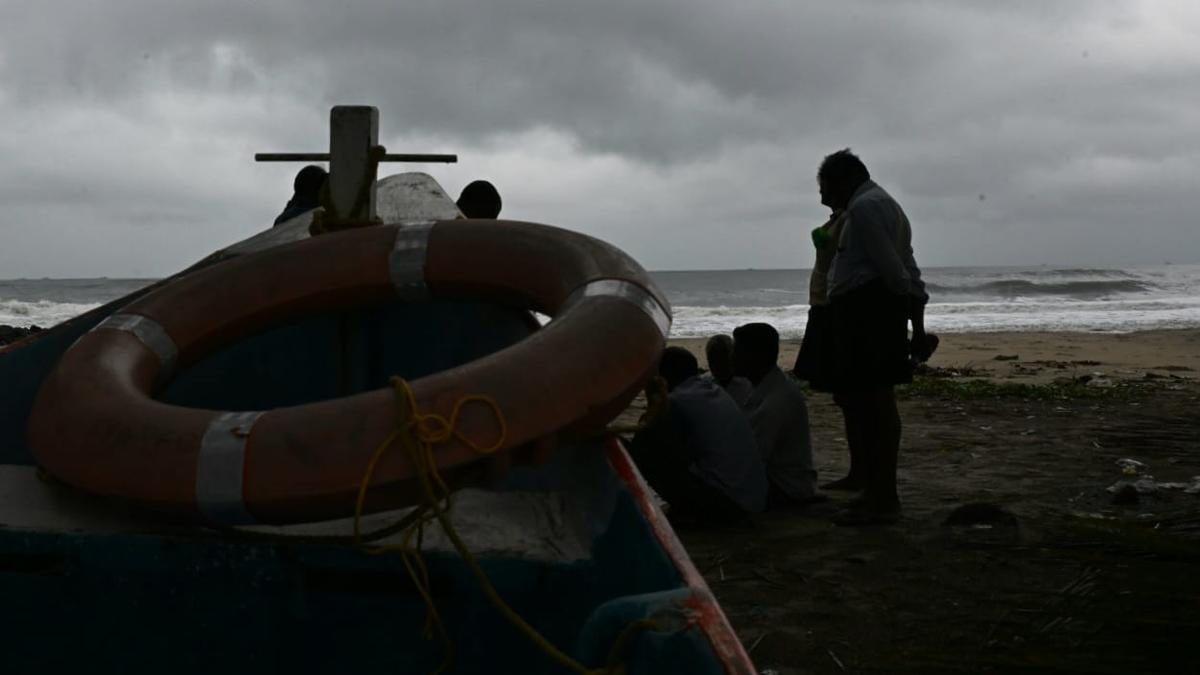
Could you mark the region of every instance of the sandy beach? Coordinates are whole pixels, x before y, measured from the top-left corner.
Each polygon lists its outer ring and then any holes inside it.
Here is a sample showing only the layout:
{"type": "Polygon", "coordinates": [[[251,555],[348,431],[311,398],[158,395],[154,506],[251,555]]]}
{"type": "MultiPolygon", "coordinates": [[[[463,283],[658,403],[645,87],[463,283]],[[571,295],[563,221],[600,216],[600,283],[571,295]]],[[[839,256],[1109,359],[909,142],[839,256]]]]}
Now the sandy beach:
{"type": "MultiPolygon", "coordinates": [[[[1200,661],[1191,641],[1200,631],[1200,494],[1200,329],[1123,334],[946,334],[927,372],[899,393],[904,427],[899,482],[905,515],[896,527],[837,529],[828,519],[851,495],[833,494],[830,502],[801,510],[770,512],[746,526],[680,534],[760,669],[782,673],[907,672],[1196,672],[1200,661]]],[[[815,457],[822,481],[843,476],[848,461],[840,414],[827,394],[809,397],[815,457]]],[[[781,365],[791,365],[799,344],[791,341],[782,348],[781,365]]],[[[703,340],[679,340],[678,344],[703,354],[703,340]]]]}
{"type": "MultiPolygon", "coordinates": [[[[1163,377],[1200,377],[1200,329],[1181,329],[1116,334],[1104,333],[990,333],[941,335],[939,348],[929,365],[938,370],[1003,382],[1048,383],[1060,378],[1090,376],[1121,380],[1163,377]]],[[[786,370],[794,363],[800,342],[786,339],[781,345],[780,364],[786,370]]],[[[704,365],[704,339],[681,339],[670,343],[693,351],[704,365]]]]}

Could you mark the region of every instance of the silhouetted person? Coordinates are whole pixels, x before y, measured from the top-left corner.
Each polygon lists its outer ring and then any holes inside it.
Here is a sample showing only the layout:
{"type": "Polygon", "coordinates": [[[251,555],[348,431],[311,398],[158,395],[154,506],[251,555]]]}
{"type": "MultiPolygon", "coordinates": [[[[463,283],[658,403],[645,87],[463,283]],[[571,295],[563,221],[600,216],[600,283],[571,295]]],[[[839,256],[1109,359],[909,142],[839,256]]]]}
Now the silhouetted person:
{"type": "Polygon", "coordinates": [[[274,221],[274,225],[278,225],[316,208],[320,205],[320,193],[326,182],[328,175],[324,169],[314,165],[304,167],[299,171],[294,180],[294,196],[289,200],[284,209],[274,221]]]}
{"type": "Polygon", "coordinates": [[[501,198],[496,188],[490,182],[483,180],[476,180],[467,185],[462,191],[456,203],[459,209],[466,218],[481,219],[496,219],[501,211],[502,203],[501,198]]]}
{"type": "Polygon", "coordinates": [[[847,149],[826,156],[819,169],[818,178],[821,202],[833,210],[845,210],[845,220],[828,275],[828,294],[831,318],[830,380],[846,419],[853,471],[845,479],[864,491],[862,498],[835,519],[838,524],[851,525],[895,522],[901,509],[895,483],[901,427],[893,386],[912,380],[910,353],[918,360],[926,359],[930,350],[923,319],[927,295],[911,246],[911,226],[899,204],[872,180],[863,162],[847,149]],[[907,329],[911,320],[913,332],[910,346],[907,329]]]}
{"type": "Polygon", "coordinates": [[[739,406],[743,406],[753,392],[753,386],[746,378],[735,375],[733,364],[733,340],[729,335],[719,334],[711,337],[707,342],[705,348],[706,358],[711,377],[715,382],[726,390],[739,406]]]}
{"type": "Polygon", "coordinates": [[[667,347],[660,360],[659,374],[667,381],[669,403],[664,413],[647,428],[638,433],[631,444],[631,454],[647,481],[669,505],[672,521],[707,523],[732,521],[765,508],[768,489],[763,465],[758,453],[753,432],[745,415],[729,395],[712,380],[701,376],[695,356],[680,347],[667,347]]]}
{"type": "Polygon", "coordinates": [[[809,503],[821,499],[816,490],[817,473],[813,467],[811,443],[806,400],[798,384],[787,377],[778,366],[779,336],[774,327],[764,323],[751,323],[739,327],[733,332],[735,372],[749,380],[755,389],[744,406],[766,469],[770,493],[769,502],[772,506],[809,503]]]}
{"type": "Polygon", "coordinates": [[[811,236],[815,250],[815,257],[810,276],[809,291],[809,308],[804,336],[792,371],[797,377],[808,382],[815,389],[821,391],[833,391],[829,378],[829,364],[831,328],[831,314],[828,295],[828,275],[841,235],[845,220],[844,211],[837,210],[832,212],[826,222],[812,231],[811,236]]]}
{"type": "MultiPolygon", "coordinates": [[[[828,293],[829,272],[840,241],[846,218],[844,210],[833,210],[825,223],[812,231],[811,236],[815,249],[815,257],[810,276],[809,293],[809,308],[804,336],[792,371],[798,378],[807,381],[815,391],[835,392],[833,377],[834,356],[832,310],[828,293]]],[[[822,489],[858,491],[864,489],[866,482],[866,463],[861,455],[863,444],[858,438],[860,428],[851,424],[852,417],[846,415],[843,409],[843,417],[850,454],[850,468],[847,476],[822,485],[822,489]]],[[[842,397],[835,394],[834,399],[840,408],[844,402],[842,397]]]]}

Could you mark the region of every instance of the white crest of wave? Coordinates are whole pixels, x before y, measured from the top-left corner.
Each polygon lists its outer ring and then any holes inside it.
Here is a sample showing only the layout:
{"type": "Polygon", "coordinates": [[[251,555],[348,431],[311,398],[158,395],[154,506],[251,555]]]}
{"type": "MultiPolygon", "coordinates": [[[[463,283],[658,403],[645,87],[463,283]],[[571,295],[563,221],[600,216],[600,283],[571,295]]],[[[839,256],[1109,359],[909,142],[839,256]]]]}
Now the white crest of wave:
{"type": "Polygon", "coordinates": [[[42,327],[52,326],[79,315],[100,305],[97,304],[71,303],[54,302],[44,300],[30,301],[0,299],[0,325],[9,325],[23,328],[35,325],[42,327]]]}
{"type": "MultiPolygon", "coordinates": [[[[926,326],[931,331],[948,333],[1002,332],[1011,331],[1119,332],[1200,326],[1200,296],[1165,298],[1144,298],[1121,301],[1051,301],[932,303],[926,308],[926,326]]],[[[738,326],[746,323],[763,322],[773,325],[786,340],[802,337],[807,321],[808,305],[721,307],[675,306],[671,336],[677,338],[702,338],[722,333],[729,334],[738,326]]]]}

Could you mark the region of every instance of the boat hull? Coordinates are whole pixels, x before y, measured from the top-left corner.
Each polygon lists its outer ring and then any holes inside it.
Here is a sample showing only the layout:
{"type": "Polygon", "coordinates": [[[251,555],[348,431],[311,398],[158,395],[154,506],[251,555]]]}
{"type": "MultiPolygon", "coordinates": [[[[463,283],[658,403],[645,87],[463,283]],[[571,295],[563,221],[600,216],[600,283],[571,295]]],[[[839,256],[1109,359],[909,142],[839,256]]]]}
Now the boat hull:
{"type": "MultiPolygon", "coordinates": [[[[313,531],[289,527],[232,533],[180,528],[113,503],[94,501],[51,485],[39,485],[21,501],[38,511],[24,514],[11,503],[13,483],[30,484],[11,469],[0,474],[9,496],[7,527],[0,531],[0,591],[9,620],[0,640],[10,672],[53,672],[86,667],[100,672],[247,673],[278,672],[432,672],[447,653],[439,640],[422,637],[427,609],[398,555],[366,555],[351,545],[311,539],[313,531]]],[[[457,515],[466,538],[479,548],[481,566],[506,602],[550,641],[587,665],[603,665],[621,632],[633,621],[651,617],[657,626],[637,636],[622,657],[631,673],[753,673],[751,666],[715,601],[655,506],[623,449],[615,440],[574,446],[548,466],[517,469],[491,498],[494,511],[504,511],[503,503],[535,504],[536,518],[508,525],[560,541],[508,550],[473,533],[495,525],[465,511],[457,515]]],[[[433,598],[454,646],[455,672],[565,672],[492,608],[461,558],[431,532],[426,558],[433,598]]],[[[350,532],[345,522],[325,526],[320,533],[350,532]]]]}

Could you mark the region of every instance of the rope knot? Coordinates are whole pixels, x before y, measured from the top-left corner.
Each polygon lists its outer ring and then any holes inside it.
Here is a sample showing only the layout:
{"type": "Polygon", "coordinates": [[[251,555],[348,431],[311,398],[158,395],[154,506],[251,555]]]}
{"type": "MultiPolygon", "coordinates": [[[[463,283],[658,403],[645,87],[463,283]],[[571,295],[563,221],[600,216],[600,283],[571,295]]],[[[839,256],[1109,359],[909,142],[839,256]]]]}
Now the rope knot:
{"type": "MultiPolygon", "coordinates": [[[[411,385],[404,378],[394,377],[390,380],[396,397],[396,427],[373,452],[359,487],[354,516],[354,541],[365,552],[376,555],[397,550],[428,611],[422,634],[427,640],[436,632],[444,646],[446,657],[434,675],[445,672],[453,664],[453,646],[432,596],[428,570],[420,551],[425,526],[436,520],[495,609],[552,660],[579,675],[625,675],[628,671],[622,661],[630,641],[637,633],[656,627],[652,620],[634,621],[623,630],[613,646],[605,666],[598,669],[588,668],[556,647],[505,602],[457,532],[449,516],[451,491],[439,474],[433,452],[436,446],[455,440],[484,456],[504,448],[508,431],[505,416],[493,397],[485,395],[466,395],[457,400],[449,417],[420,411],[411,385]],[[361,519],[366,496],[379,461],[397,441],[404,448],[413,464],[424,500],[411,524],[406,528],[399,545],[368,545],[360,535],[361,519]],[[484,405],[492,412],[500,429],[492,445],[483,446],[461,432],[459,424],[463,408],[472,403],[484,405]]],[[[665,382],[661,389],[665,400],[665,382]]]]}

